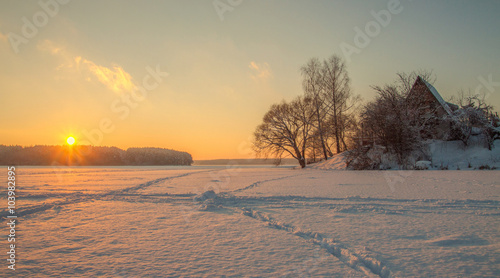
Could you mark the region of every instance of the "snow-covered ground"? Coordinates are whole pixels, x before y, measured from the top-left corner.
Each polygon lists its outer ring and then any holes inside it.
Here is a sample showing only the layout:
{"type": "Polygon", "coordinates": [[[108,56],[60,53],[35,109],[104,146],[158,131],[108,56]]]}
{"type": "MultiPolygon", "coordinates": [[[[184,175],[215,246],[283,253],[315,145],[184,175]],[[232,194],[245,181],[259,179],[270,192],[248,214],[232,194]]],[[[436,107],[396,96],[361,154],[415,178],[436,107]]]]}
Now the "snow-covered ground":
{"type": "MultiPolygon", "coordinates": [[[[487,168],[488,169],[500,169],[500,140],[494,141],[494,147],[490,150],[484,146],[484,141],[476,136],[471,138],[469,146],[465,147],[461,141],[452,141],[430,140],[425,143],[422,151],[414,154],[420,156],[422,152],[426,153],[430,156],[430,161],[420,161],[429,166],[424,169],[435,170],[475,170],[487,168]]],[[[346,170],[346,152],[334,155],[326,161],[324,161],[310,165],[310,168],[324,170],[346,170]]],[[[377,157],[381,162],[382,169],[396,169],[400,168],[394,155],[384,154],[379,147],[370,154],[371,158],[377,157]]],[[[415,157],[410,158],[415,162],[412,169],[418,168],[419,160],[415,157]]]]}
{"type": "MultiPolygon", "coordinates": [[[[18,221],[16,228],[17,258],[15,271],[8,270],[6,260],[0,277],[193,277],[305,277],[498,277],[500,270],[500,171],[328,171],[313,169],[268,168],[184,167],[87,167],[74,168],[19,167],[17,171],[18,221]]],[[[7,251],[7,225],[2,225],[2,250],[7,251]]],[[[3,188],[1,198],[6,199],[6,192],[3,188]]],[[[2,171],[2,179],[6,180],[6,171],[2,171]]]]}

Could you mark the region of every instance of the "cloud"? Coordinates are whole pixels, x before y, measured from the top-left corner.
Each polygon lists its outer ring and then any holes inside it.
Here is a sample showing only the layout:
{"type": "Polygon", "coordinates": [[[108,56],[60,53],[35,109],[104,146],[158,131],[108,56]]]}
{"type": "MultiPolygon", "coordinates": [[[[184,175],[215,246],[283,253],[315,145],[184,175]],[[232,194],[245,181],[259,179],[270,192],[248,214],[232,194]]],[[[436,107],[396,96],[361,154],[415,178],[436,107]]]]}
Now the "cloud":
{"type": "Polygon", "coordinates": [[[111,68],[109,68],[95,64],[94,62],[84,59],[80,57],[76,57],[74,62],[81,64],[83,68],[87,69],[103,84],[111,90],[117,93],[128,92],[133,90],[136,86],[133,82],[130,74],[125,71],[122,67],[115,65],[111,68]]]}
{"type": "Polygon", "coordinates": [[[249,67],[252,71],[251,78],[255,80],[265,80],[273,77],[273,76],[272,72],[268,63],[257,63],[253,61],[249,63],[249,67]]]}
{"type": "Polygon", "coordinates": [[[133,82],[131,75],[118,65],[114,65],[111,67],[107,67],[99,65],[92,61],[79,56],[72,55],[66,51],[65,47],[59,45],[49,40],[44,40],[37,45],[37,48],[41,51],[48,52],[53,55],[59,57],[62,61],[55,70],[83,74],[85,79],[88,81],[92,81],[94,76],[97,80],[97,81],[103,84],[109,89],[116,93],[131,92],[136,86],[133,82]]]}

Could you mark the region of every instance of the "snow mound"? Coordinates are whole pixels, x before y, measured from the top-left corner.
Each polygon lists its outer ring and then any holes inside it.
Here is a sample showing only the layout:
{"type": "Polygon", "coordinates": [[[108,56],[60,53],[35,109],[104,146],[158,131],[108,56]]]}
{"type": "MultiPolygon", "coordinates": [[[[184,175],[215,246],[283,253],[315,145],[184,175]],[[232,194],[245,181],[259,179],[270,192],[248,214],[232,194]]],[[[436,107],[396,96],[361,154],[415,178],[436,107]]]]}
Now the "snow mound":
{"type": "Polygon", "coordinates": [[[484,169],[500,168],[500,140],[495,141],[493,150],[489,150],[480,144],[476,144],[468,147],[464,147],[462,142],[458,141],[436,141],[429,143],[429,150],[431,154],[432,165],[434,169],[439,169],[446,168],[451,170],[484,169]]]}
{"type": "Polygon", "coordinates": [[[345,170],[346,168],[346,159],[345,155],[346,153],[345,152],[336,155],[332,157],[325,161],[321,162],[315,164],[310,167],[311,169],[326,170],[345,170]]]}
{"type": "Polygon", "coordinates": [[[415,169],[420,170],[426,170],[430,168],[432,164],[432,162],[428,161],[417,161],[415,165],[415,169]]]}
{"type": "MultiPolygon", "coordinates": [[[[408,157],[406,165],[399,165],[397,157],[394,153],[386,151],[384,147],[380,146],[376,146],[369,149],[364,156],[360,156],[351,163],[349,169],[361,170],[386,170],[390,169],[397,170],[401,169],[406,170],[491,170],[500,169],[500,140],[495,141],[491,150],[486,147],[481,136],[473,136],[468,146],[466,146],[460,141],[453,141],[431,140],[426,141],[420,149],[416,150],[408,157]],[[356,167],[358,163],[360,167],[356,167]]],[[[347,152],[335,155],[326,161],[311,165],[309,169],[326,170],[346,170],[347,152]]]]}
{"type": "Polygon", "coordinates": [[[221,198],[219,198],[217,194],[212,190],[208,190],[210,191],[206,191],[202,194],[200,194],[194,197],[194,201],[199,203],[199,205],[197,209],[200,211],[208,211],[217,209],[222,207],[220,203],[221,202],[221,198]]]}
{"type": "Polygon", "coordinates": [[[198,195],[193,199],[198,202],[202,202],[210,199],[214,199],[218,196],[217,195],[213,190],[208,190],[210,191],[206,191],[203,193],[198,195]]]}

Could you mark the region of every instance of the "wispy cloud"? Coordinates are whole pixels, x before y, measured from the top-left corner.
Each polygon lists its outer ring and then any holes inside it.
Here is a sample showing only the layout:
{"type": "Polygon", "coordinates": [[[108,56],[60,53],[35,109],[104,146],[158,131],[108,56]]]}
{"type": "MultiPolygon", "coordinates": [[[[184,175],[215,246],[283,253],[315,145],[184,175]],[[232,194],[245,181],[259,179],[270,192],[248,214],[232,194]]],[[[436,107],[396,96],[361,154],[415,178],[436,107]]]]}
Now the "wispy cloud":
{"type": "Polygon", "coordinates": [[[273,75],[270,67],[268,63],[267,62],[261,63],[257,63],[253,61],[251,61],[249,65],[249,67],[252,71],[251,78],[255,80],[265,80],[273,77],[273,75]]]}
{"type": "Polygon", "coordinates": [[[128,92],[133,90],[136,86],[133,82],[130,74],[125,71],[122,67],[115,65],[111,68],[99,65],[91,61],[84,59],[80,57],[76,57],[75,62],[81,63],[80,68],[84,68],[88,70],[103,84],[108,88],[113,91],[117,93],[128,92]]]}
{"type": "Polygon", "coordinates": [[[60,46],[49,40],[45,40],[37,45],[39,50],[61,57],[63,61],[56,69],[62,71],[76,72],[87,76],[86,80],[90,81],[94,80],[87,75],[94,77],[99,82],[106,86],[109,89],[116,93],[130,92],[136,87],[130,74],[121,67],[117,65],[113,65],[110,67],[103,66],[82,57],[69,54],[64,47],[60,46]]]}

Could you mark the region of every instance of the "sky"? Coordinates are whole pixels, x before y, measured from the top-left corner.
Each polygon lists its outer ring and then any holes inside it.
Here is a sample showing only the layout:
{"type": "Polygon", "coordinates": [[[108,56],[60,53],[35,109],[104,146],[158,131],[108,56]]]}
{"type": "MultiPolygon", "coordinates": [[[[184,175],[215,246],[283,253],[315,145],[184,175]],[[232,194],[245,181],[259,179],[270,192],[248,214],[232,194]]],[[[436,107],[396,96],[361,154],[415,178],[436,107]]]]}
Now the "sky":
{"type": "Polygon", "coordinates": [[[30,1],[0,0],[0,144],[35,145],[61,145],[70,134],[81,144],[121,147],[160,147],[190,152],[194,159],[248,158],[254,156],[251,150],[252,134],[271,104],[290,99],[302,94],[300,67],[313,57],[324,59],[335,54],[345,59],[353,91],[369,102],[375,95],[370,86],[393,82],[397,73],[422,69],[433,71],[437,78],[434,86],[446,100],[462,89],[485,94],[488,102],[500,110],[500,1],[490,0],[413,1],[409,0],[345,1],[224,0],[140,1],[109,0],[105,1],[50,0],[30,1]]]}

